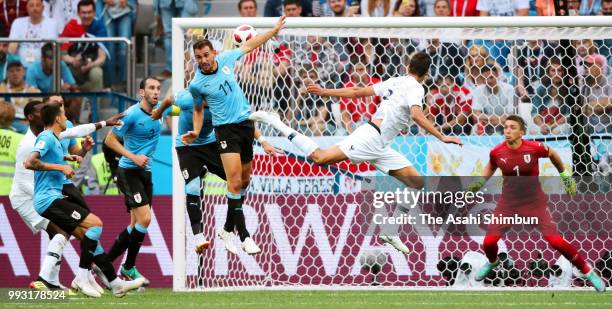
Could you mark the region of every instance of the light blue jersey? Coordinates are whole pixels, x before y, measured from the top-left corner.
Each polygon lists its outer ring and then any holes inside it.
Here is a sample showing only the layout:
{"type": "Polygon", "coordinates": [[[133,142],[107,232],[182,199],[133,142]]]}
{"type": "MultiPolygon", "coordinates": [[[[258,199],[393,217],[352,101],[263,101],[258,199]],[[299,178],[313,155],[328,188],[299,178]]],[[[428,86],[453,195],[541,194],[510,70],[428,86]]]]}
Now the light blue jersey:
{"type": "MultiPolygon", "coordinates": [[[[193,130],[193,115],[194,101],[192,96],[188,90],[182,90],[175,94],[175,104],[180,108],[178,132],[176,139],[176,147],[185,147],[181,140],[181,136],[189,131],[193,130]]],[[[188,146],[196,146],[208,144],[216,141],[216,139],[212,124],[212,115],[209,108],[205,107],[203,110],[204,119],[202,128],[199,136],[188,146]]]]}
{"type": "MultiPolygon", "coordinates": [[[[160,134],[163,120],[154,120],[150,118],[151,114],[144,111],[138,103],[130,107],[125,111],[125,115],[122,119],[123,124],[120,126],[115,126],[112,131],[119,137],[123,139],[125,148],[130,152],[136,155],[144,155],[151,158],[155,152],[160,134]]],[[[126,157],[122,156],[119,162],[119,167],[126,169],[141,169],[134,162],[126,157]]],[[[145,170],[149,171],[150,167],[147,165],[145,170]]]]}
{"type": "MultiPolygon", "coordinates": [[[[63,198],[62,189],[66,178],[62,172],[58,171],[35,171],[34,176],[34,209],[40,214],[46,211],[55,200],[63,198]]],[[[46,130],[37,135],[33,152],[38,152],[40,155],[40,161],[53,164],[67,164],[64,160],[64,152],[60,141],[51,130],[46,130]]]]}
{"type": "MultiPolygon", "coordinates": [[[[69,149],[73,146],[77,144],[77,142],[75,138],[69,138],[65,139],[61,139],[60,142],[62,146],[64,153],[64,155],[69,155],[69,149]]],[[[69,129],[74,127],[73,123],[67,119],[66,124],[66,129],[69,129]]],[[[64,184],[70,184],[72,183],[70,179],[66,178],[64,184]]]]}
{"type": "Polygon", "coordinates": [[[240,49],[234,49],[219,54],[216,58],[217,66],[217,70],[211,73],[204,73],[198,68],[194,78],[189,85],[189,90],[193,97],[196,106],[201,106],[204,98],[207,102],[212,114],[212,123],[214,127],[226,124],[232,124],[239,123],[248,119],[250,112],[249,102],[237,82],[234,71],[235,62],[243,56],[243,51],[240,49]]]}

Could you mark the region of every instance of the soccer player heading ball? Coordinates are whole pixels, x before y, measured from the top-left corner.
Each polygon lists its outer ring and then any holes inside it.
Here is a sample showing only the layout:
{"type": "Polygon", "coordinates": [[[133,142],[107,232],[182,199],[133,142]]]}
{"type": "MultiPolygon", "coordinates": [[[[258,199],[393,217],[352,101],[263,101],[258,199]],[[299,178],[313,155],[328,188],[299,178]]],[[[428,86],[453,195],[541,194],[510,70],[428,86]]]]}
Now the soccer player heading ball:
{"type": "MultiPolygon", "coordinates": [[[[411,57],[408,69],[408,75],[391,78],[380,83],[364,87],[353,87],[338,89],[324,89],[310,81],[306,81],[308,92],[321,96],[327,96],[351,98],[378,96],[383,97],[376,113],[369,122],[360,126],[344,140],[335,145],[325,149],[320,148],[313,140],[296,131],[285,124],[280,120],[277,114],[261,111],[254,112],[249,118],[270,125],[287,137],[294,145],[308,156],[315,164],[333,164],[349,159],[354,163],[368,162],[384,173],[397,178],[410,188],[419,189],[423,188],[423,180],[420,174],[406,158],[390,146],[395,137],[401,132],[409,129],[413,121],[428,132],[443,142],[461,145],[461,140],[457,137],[443,136],[425,116],[423,110],[424,89],[422,83],[428,74],[431,61],[430,56],[424,53],[417,53],[411,57]]],[[[383,232],[380,238],[385,242],[389,243],[399,251],[407,253],[408,249],[400,240],[398,236],[383,232]]],[[[401,206],[396,209],[401,211],[401,206]]]]}
{"type": "MultiPolygon", "coordinates": [[[[538,159],[548,157],[559,172],[566,191],[570,195],[576,194],[576,185],[569,172],[564,170],[563,162],[557,152],[542,143],[538,142],[523,140],[526,129],[525,121],[519,116],[511,115],[504,121],[504,133],[505,141],[493,148],[490,153],[490,159],[483,171],[483,179],[471,185],[469,189],[473,191],[478,191],[499,167],[504,178],[502,193],[496,208],[494,216],[511,217],[515,215],[526,217],[538,217],[537,227],[542,233],[545,240],[565,257],[584,274],[598,292],[605,292],[605,284],[574,246],[561,237],[547,208],[547,199],[537,178],[539,174],[539,168],[538,159]],[[512,177],[510,176],[533,176],[531,177],[512,177]]],[[[497,255],[498,248],[497,243],[501,237],[512,225],[503,224],[490,224],[483,244],[483,248],[489,261],[477,273],[476,277],[477,282],[483,280],[489,272],[498,266],[497,255]]]]}

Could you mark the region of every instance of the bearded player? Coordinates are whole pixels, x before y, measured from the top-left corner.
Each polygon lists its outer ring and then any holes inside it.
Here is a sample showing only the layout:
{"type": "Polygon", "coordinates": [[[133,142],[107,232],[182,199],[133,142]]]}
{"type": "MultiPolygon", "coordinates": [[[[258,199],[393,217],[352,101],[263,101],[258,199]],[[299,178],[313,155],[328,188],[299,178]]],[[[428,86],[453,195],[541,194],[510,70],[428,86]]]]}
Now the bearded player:
{"type": "MultiPolygon", "coordinates": [[[[483,171],[483,179],[471,185],[468,190],[478,191],[499,167],[504,178],[501,197],[494,212],[495,217],[512,217],[516,215],[524,217],[537,217],[537,227],[543,235],[544,239],[579,269],[598,292],[605,292],[605,284],[575,247],[562,238],[557,229],[547,208],[547,199],[538,180],[539,170],[538,159],[548,157],[559,172],[566,191],[571,195],[576,194],[576,185],[569,172],[564,169],[563,163],[557,152],[540,142],[522,140],[526,130],[526,124],[522,118],[514,114],[506,118],[504,125],[504,133],[505,141],[495,147],[490,153],[490,159],[483,171]],[[513,176],[532,176],[530,177],[511,177],[513,176]]],[[[478,272],[475,279],[481,282],[499,263],[497,256],[498,248],[497,244],[501,237],[512,225],[508,224],[490,224],[483,244],[483,248],[487,257],[488,261],[478,272]]]]}

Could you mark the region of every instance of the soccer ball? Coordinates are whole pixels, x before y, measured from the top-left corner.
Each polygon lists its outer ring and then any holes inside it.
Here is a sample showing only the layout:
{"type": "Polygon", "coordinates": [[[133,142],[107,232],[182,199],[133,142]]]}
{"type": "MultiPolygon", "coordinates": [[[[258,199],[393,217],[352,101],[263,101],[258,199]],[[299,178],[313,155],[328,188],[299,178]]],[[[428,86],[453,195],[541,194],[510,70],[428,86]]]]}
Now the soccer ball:
{"type": "Polygon", "coordinates": [[[237,48],[241,46],[247,41],[256,36],[257,34],[256,30],[251,26],[249,25],[241,25],[236,28],[233,33],[233,44],[235,48],[237,48]]]}
{"type": "Polygon", "coordinates": [[[381,271],[383,267],[387,262],[387,257],[385,253],[379,250],[373,250],[362,253],[359,259],[360,264],[363,269],[374,274],[376,274],[381,271]]]}

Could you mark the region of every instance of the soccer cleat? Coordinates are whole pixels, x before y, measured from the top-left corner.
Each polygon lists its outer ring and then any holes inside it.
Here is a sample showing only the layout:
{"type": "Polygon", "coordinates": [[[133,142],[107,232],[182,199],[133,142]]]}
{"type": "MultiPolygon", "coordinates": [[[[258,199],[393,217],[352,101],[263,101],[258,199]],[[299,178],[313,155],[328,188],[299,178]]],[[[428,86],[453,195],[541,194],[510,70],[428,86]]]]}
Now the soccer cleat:
{"type": "Polygon", "coordinates": [[[111,289],[110,284],[108,280],[101,270],[97,265],[93,265],[92,268],[93,273],[100,279],[100,283],[102,284],[103,288],[105,288],[109,290],[111,289]]]}
{"type": "Polygon", "coordinates": [[[210,241],[206,240],[204,242],[196,245],[195,250],[196,254],[201,254],[204,250],[208,249],[210,245],[210,241]]]}
{"type": "Polygon", "coordinates": [[[104,294],[104,289],[98,284],[91,271],[90,271],[88,275],[89,282],[92,287],[100,294],[104,294]]]}
{"type": "Polygon", "coordinates": [[[605,292],[606,290],[606,285],[604,281],[596,274],[594,270],[592,270],[585,276],[587,280],[591,282],[592,286],[594,287],[597,292],[605,292]]]}
{"type": "Polygon", "coordinates": [[[223,242],[227,251],[233,254],[237,254],[237,249],[234,243],[233,237],[233,233],[225,231],[223,228],[218,232],[219,239],[220,238],[223,242]]]}
{"type": "Polygon", "coordinates": [[[401,240],[398,236],[391,236],[384,234],[379,236],[379,237],[382,241],[391,245],[392,246],[397,250],[405,254],[409,253],[409,249],[407,247],[401,240]]]}
{"type": "Polygon", "coordinates": [[[120,270],[121,274],[130,280],[135,280],[141,278],[143,279],[143,282],[141,286],[148,286],[151,282],[139,273],[135,266],[130,269],[127,269],[122,265],[120,270]]]}
{"type": "Polygon", "coordinates": [[[270,124],[275,121],[280,120],[280,116],[276,113],[264,111],[257,111],[250,114],[249,119],[253,121],[262,122],[260,123],[270,124]]]}
{"type": "Polygon", "coordinates": [[[141,277],[136,279],[128,281],[117,278],[111,283],[111,288],[114,296],[118,297],[122,297],[126,295],[128,291],[138,289],[144,285],[145,281],[145,277],[141,277]]]}
{"type": "Polygon", "coordinates": [[[57,290],[61,290],[66,289],[61,286],[56,285],[52,284],[45,280],[40,277],[39,276],[36,280],[30,283],[29,288],[39,290],[50,290],[52,291],[57,290]]]}
{"type": "Polygon", "coordinates": [[[251,237],[247,237],[242,243],[242,247],[243,251],[250,255],[254,255],[259,253],[262,251],[252,239],[251,237]]]}
{"type": "Polygon", "coordinates": [[[72,282],[71,286],[75,291],[79,291],[84,294],[90,297],[98,298],[102,296],[101,295],[89,282],[90,281],[81,281],[77,276],[72,282]]]}
{"type": "Polygon", "coordinates": [[[476,282],[477,281],[481,281],[485,279],[489,273],[490,272],[496,267],[500,264],[499,263],[498,261],[494,263],[487,262],[484,266],[481,267],[475,277],[476,282]]]}

